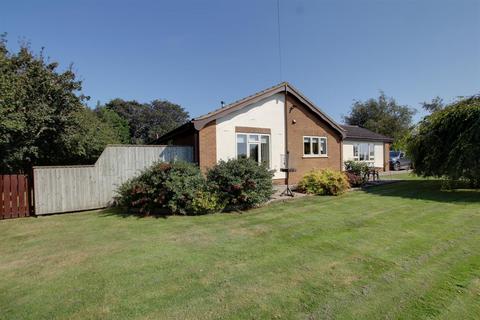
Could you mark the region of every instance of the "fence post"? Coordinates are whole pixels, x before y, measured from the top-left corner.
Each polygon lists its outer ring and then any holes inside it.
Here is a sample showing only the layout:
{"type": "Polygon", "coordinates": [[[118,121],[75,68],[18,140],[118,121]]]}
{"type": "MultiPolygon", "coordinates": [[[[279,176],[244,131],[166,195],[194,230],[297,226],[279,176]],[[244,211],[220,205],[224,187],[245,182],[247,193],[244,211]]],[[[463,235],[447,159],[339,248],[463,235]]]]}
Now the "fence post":
{"type": "Polygon", "coordinates": [[[4,217],[4,211],[5,213],[4,206],[4,200],[3,183],[3,175],[0,175],[0,219],[3,219],[4,217]]]}
{"type": "Polygon", "coordinates": [[[35,168],[31,167],[28,172],[26,179],[27,200],[28,209],[27,214],[29,216],[34,216],[35,214],[35,204],[34,183],[34,169],[35,168]]]}

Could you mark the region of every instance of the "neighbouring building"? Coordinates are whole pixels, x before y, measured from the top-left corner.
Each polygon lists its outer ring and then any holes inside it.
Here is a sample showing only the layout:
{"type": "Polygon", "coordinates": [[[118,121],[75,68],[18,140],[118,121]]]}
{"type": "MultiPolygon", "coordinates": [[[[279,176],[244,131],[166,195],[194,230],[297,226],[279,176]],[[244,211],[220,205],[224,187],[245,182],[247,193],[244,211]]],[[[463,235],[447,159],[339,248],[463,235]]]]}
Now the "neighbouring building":
{"type": "Polygon", "coordinates": [[[341,125],[337,123],[289,83],[284,82],[194,119],[161,137],[158,142],[163,144],[188,145],[194,147],[194,160],[204,170],[222,160],[239,157],[248,157],[267,164],[275,172],[274,179],[276,183],[285,183],[286,173],[279,170],[286,166],[286,159],[288,159],[288,167],[296,170],[289,174],[290,183],[296,183],[307,172],[312,169],[330,168],[336,170],[343,170],[343,161],[350,160],[366,161],[383,170],[388,170],[389,145],[393,140],[360,127],[341,125]]]}

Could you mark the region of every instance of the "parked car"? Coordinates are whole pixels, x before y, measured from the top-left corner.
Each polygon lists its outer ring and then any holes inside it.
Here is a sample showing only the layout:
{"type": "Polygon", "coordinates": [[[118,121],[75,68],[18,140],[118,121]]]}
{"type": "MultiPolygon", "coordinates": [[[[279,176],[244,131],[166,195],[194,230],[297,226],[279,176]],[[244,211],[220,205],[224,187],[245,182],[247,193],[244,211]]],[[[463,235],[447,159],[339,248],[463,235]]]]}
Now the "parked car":
{"type": "Polygon", "coordinates": [[[391,170],[397,171],[403,169],[410,169],[412,168],[412,164],[410,159],[409,159],[405,156],[405,152],[401,151],[390,151],[390,156],[389,165],[391,170]]]}

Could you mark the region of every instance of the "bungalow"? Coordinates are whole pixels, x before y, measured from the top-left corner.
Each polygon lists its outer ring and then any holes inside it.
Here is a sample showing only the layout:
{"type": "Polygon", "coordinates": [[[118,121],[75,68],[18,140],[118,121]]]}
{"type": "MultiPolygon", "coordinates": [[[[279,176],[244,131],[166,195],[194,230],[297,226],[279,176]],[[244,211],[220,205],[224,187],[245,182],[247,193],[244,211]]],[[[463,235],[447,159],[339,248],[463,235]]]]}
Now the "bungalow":
{"type": "Polygon", "coordinates": [[[372,132],[363,128],[352,126],[343,126],[337,123],[289,83],[285,82],[269,88],[196,118],[161,137],[158,142],[162,144],[188,145],[194,147],[194,159],[204,171],[221,160],[239,157],[248,157],[267,164],[274,172],[274,183],[285,184],[286,175],[285,170],[288,158],[288,167],[294,171],[289,174],[289,183],[296,183],[307,172],[312,169],[330,168],[336,170],[343,170],[343,160],[353,160],[366,161],[383,170],[388,170],[389,150],[390,138],[372,132]]]}

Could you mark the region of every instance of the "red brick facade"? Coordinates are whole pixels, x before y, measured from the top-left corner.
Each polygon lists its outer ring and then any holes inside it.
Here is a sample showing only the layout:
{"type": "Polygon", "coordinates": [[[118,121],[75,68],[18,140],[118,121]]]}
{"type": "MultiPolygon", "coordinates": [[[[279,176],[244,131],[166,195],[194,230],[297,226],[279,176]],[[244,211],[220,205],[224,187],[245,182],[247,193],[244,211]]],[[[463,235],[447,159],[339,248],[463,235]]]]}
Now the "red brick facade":
{"type": "Polygon", "coordinates": [[[217,161],[216,156],[216,122],[217,121],[213,120],[200,130],[198,134],[199,138],[198,146],[199,164],[202,172],[206,172],[207,169],[215,165],[217,161]]]}
{"type": "Polygon", "coordinates": [[[291,95],[287,95],[286,115],[287,131],[287,148],[289,152],[289,158],[290,166],[295,168],[297,171],[290,174],[290,183],[297,183],[303,176],[307,172],[313,169],[321,169],[328,168],[336,170],[341,170],[341,136],[339,132],[304,106],[304,104],[291,95]],[[303,145],[303,136],[314,136],[327,137],[327,156],[321,157],[304,157],[303,145]]]}

